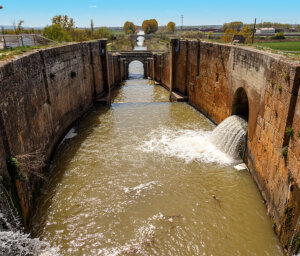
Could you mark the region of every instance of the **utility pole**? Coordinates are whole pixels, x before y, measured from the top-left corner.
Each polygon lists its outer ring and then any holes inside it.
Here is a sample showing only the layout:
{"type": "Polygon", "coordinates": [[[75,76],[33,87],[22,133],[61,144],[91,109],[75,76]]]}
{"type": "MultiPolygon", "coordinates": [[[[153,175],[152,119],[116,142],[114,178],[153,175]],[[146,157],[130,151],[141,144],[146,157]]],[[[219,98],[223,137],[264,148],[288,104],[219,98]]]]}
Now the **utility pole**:
{"type": "Polygon", "coordinates": [[[254,42],[254,38],[256,30],[256,18],[255,18],[253,30],[252,39],[252,45],[254,42]]]}
{"type": "Polygon", "coordinates": [[[184,15],[181,15],[181,31],[183,31],[183,25],[184,15]]]}

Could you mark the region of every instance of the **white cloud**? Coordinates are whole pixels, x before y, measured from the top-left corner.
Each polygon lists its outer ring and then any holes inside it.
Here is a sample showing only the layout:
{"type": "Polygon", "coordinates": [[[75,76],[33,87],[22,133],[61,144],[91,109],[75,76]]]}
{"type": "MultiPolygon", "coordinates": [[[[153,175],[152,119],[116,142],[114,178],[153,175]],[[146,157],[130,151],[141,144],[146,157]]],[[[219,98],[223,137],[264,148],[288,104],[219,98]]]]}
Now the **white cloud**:
{"type": "Polygon", "coordinates": [[[90,5],[89,8],[97,8],[97,6],[95,5],[90,5]]]}

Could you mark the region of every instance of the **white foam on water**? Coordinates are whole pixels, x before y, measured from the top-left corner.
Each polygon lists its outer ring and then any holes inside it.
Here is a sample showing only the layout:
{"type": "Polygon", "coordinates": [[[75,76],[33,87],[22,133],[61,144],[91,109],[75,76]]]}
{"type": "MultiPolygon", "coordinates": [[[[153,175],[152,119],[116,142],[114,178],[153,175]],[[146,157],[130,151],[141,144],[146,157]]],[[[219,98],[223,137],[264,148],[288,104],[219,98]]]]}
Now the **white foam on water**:
{"type": "Polygon", "coordinates": [[[34,239],[30,238],[28,233],[27,235],[21,231],[0,231],[0,254],[9,256],[18,255],[31,255],[35,256],[46,255],[57,256],[59,255],[57,249],[51,248],[49,244],[36,238],[34,239]]]}
{"type": "Polygon", "coordinates": [[[214,130],[212,134],[212,142],[219,148],[223,151],[232,156],[235,157],[244,152],[246,143],[247,132],[248,128],[248,123],[241,117],[236,115],[232,115],[220,123],[214,130]]]}
{"type": "Polygon", "coordinates": [[[110,248],[106,248],[102,249],[99,251],[100,255],[110,256],[127,255],[150,255],[144,249],[146,244],[151,244],[151,238],[153,238],[157,229],[158,228],[149,222],[148,222],[146,223],[145,223],[136,230],[136,238],[129,241],[124,245],[114,246],[116,247],[110,248]]]}
{"type": "Polygon", "coordinates": [[[154,131],[149,135],[147,140],[143,142],[141,146],[138,147],[138,149],[148,153],[151,152],[155,152],[165,156],[174,157],[185,160],[187,163],[195,161],[206,163],[214,163],[214,162],[225,165],[229,165],[234,163],[235,159],[218,149],[212,141],[211,132],[200,130],[195,130],[183,129],[177,130],[163,129],[159,129],[154,131]]]}
{"type": "Polygon", "coordinates": [[[158,183],[156,181],[152,181],[144,184],[141,184],[132,188],[126,187],[124,188],[124,192],[127,193],[134,193],[135,195],[139,195],[144,191],[148,191],[154,188],[152,187],[158,183]]]}

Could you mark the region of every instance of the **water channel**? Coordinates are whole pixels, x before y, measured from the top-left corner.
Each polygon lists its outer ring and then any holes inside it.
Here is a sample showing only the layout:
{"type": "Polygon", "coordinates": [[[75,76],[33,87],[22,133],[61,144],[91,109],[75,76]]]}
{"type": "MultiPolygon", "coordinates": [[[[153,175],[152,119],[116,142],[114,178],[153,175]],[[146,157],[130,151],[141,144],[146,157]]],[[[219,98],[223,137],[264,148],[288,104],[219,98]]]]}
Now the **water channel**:
{"type": "Polygon", "coordinates": [[[51,167],[53,175],[41,198],[32,230],[35,236],[47,241],[63,255],[211,255],[274,256],[283,255],[277,238],[272,230],[272,226],[261,197],[248,171],[237,171],[233,167],[237,160],[217,149],[211,141],[212,131],[215,127],[210,121],[186,103],[172,103],[168,101],[169,94],[163,87],[155,85],[142,78],[142,63],[134,62],[130,64],[131,79],[114,91],[112,106],[106,107],[95,107],[92,112],[73,128],[59,148],[51,167]]]}

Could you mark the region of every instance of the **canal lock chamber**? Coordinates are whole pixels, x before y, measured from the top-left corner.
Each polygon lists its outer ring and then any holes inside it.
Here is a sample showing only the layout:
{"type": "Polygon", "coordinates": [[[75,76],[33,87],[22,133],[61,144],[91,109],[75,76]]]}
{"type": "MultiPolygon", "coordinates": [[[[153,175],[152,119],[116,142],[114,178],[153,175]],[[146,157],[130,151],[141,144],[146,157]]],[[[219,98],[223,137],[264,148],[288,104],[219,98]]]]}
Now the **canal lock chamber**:
{"type": "MultiPolygon", "coordinates": [[[[271,255],[282,255],[281,250],[254,184],[248,172],[238,172],[232,168],[232,158],[227,156],[212,143],[214,136],[227,137],[237,145],[244,124],[241,119],[235,115],[225,120],[225,127],[236,127],[232,130],[227,130],[228,135],[221,134],[208,119],[186,103],[172,103],[168,101],[168,93],[163,87],[151,84],[146,79],[131,79],[114,91],[110,108],[97,108],[73,129],[77,135],[65,141],[61,147],[53,162],[53,175],[48,188],[42,196],[33,228],[34,235],[47,241],[54,247],[58,247],[61,255],[80,255],[84,254],[105,255],[126,255],[130,254],[145,255],[232,255],[264,255],[265,250],[271,255]]],[[[237,152],[234,148],[228,146],[228,152],[237,152]]]]}

